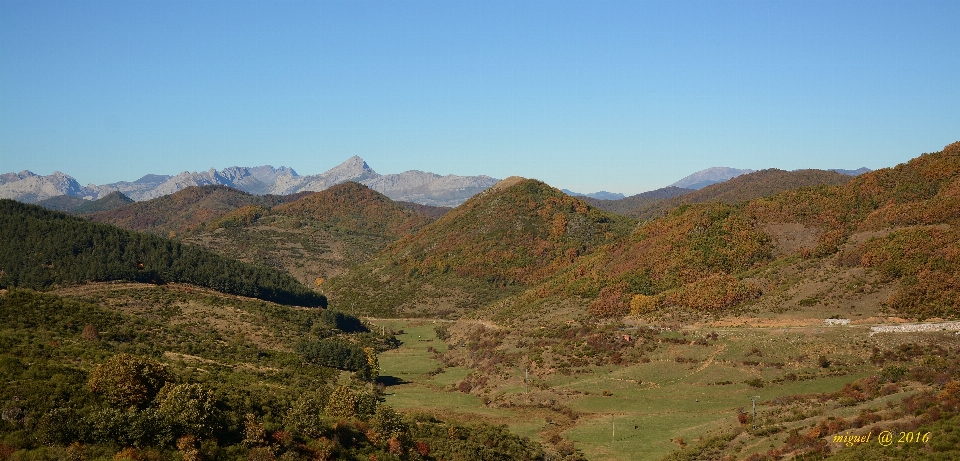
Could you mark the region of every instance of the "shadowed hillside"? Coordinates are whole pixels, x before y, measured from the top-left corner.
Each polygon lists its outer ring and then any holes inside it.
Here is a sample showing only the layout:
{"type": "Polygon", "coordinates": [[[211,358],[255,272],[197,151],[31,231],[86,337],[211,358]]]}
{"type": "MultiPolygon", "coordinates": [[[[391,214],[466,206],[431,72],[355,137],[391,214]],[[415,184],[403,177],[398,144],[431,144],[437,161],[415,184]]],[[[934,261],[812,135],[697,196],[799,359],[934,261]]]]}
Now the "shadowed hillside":
{"type": "Polygon", "coordinates": [[[118,191],[116,191],[96,200],[85,203],[73,210],[72,211],[79,214],[113,210],[120,207],[134,202],[133,200],[122,193],[118,191]]]}
{"type": "Polygon", "coordinates": [[[375,253],[402,236],[420,229],[434,219],[396,203],[379,193],[357,183],[350,182],[334,186],[321,192],[312,193],[295,201],[271,208],[257,205],[244,206],[208,222],[183,239],[188,242],[193,243],[242,261],[286,271],[306,285],[320,287],[326,279],[335,276],[368,259],[375,253]]]}
{"type": "Polygon", "coordinates": [[[372,312],[396,315],[416,305],[428,310],[443,311],[470,309],[513,293],[542,279],[571,264],[579,255],[586,254],[627,234],[634,224],[631,220],[590,207],[580,199],[570,197],[540,181],[509,178],[469,200],[418,232],[402,238],[385,249],[371,261],[332,281],[330,287],[340,304],[352,304],[372,312]]]}
{"type": "Polygon", "coordinates": [[[0,254],[0,286],[40,289],[89,282],[122,280],[154,283],[181,282],[210,288],[227,293],[304,306],[326,306],[325,297],[311,291],[286,274],[270,269],[256,267],[221,257],[211,252],[152,235],[136,233],[108,225],[95,223],[35,206],[4,199],[0,201],[0,240],[2,247],[0,254]]]}
{"type": "Polygon", "coordinates": [[[112,210],[134,202],[134,201],[119,191],[115,191],[99,199],[91,201],[77,197],[64,195],[53,197],[36,203],[38,205],[51,210],[67,212],[76,214],[91,213],[112,210]]]}
{"type": "Polygon", "coordinates": [[[695,190],[676,187],[672,186],[642,193],[616,200],[601,200],[583,196],[583,200],[592,206],[610,212],[626,216],[631,212],[639,208],[647,206],[689,193],[695,190]]]}
{"type": "Polygon", "coordinates": [[[412,202],[400,201],[395,202],[405,208],[423,214],[432,218],[433,219],[438,219],[454,208],[450,207],[425,205],[412,202]]]}

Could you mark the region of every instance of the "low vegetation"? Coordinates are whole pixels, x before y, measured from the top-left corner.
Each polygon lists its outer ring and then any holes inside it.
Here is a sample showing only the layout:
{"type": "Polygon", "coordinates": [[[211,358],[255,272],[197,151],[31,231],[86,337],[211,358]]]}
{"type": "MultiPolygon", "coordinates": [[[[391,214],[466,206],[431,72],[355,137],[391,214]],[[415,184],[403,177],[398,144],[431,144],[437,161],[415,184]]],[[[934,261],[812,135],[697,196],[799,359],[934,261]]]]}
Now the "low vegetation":
{"type": "Polygon", "coordinates": [[[364,459],[470,460],[543,459],[538,445],[490,424],[448,422],[427,414],[400,414],[382,402],[382,395],[373,384],[376,354],[396,340],[369,332],[330,331],[332,317],[355,327],[359,320],[343,314],[328,317],[316,310],[304,310],[164,288],[115,290],[108,285],[73,295],[43,294],[27,290],[11,290],[0,297],[0,375],[6,384],[0,390],[0,454],[6,459],[364,459]],[[364,370],[345,376],[298,353],[269,346],[322,337],[348,347],[363,347],[364,370]],[[216,324],[214,316],[194,317],[185,311],[199,307],[213,313],[227,308],[239,312],[228,325],[216,324]],[[249,336],[262,321],[280,342],[249,336]]]}

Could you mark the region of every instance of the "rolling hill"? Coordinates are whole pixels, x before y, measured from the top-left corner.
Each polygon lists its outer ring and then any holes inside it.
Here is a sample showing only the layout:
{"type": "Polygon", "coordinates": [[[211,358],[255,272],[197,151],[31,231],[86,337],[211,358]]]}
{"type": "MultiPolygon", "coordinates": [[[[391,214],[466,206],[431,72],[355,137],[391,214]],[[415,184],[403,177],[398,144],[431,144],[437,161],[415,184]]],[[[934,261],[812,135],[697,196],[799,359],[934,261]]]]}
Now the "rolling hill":
{"type": "Polygon", "coordinates": [[[95,200],[87,200],[77,197],[66,195],[62,195],[42,200],[35,204],[51,210],[60,211],[77,214],[91,213],[103,211],[108,211],[133,202],[130,198],[118,191],[117,191],[95,200]]]}
{"type": "Polygon", "coordinates": [[[134,202],[133,200],[122,193],[118,191],[115,191],[105,196],[89,202],[85,202],[80,206],[71,211],[78,214],[91,213],[103,211],[109,211],[134,202]]]}
{"type": "Polygon", "coordinates": [[[425,226],[432,218],[395,202],[385,196],[358,183],[346,182],[271,208],[258,205],[246,205],[207,222],[185,237],[184,241],[199,245],[229,257],[243,261],[287,271],[303,283],[313,286],[321,286],[324,280],[337,275],[366,260],[390,243],[425,226]]]}
{"type": "Polygon", "coordinates": [[[584,196],[583,200],[592,206],[610,212],[626,216],[635,210],[659,202],[693,192],[695,190],[676,187],[671,186],[615,200],[603,200],[584,196]]]}
{"type": "Polygon", "coordinates": [[[693,192],[676,196],[662,201],[649,201],[625,213],[625,215],[638,219],[645,220],[664,215],[670,210],[683,204],[718,202],[732,204],[772,195],[784,191],[808,186],[827,185],[840,185],[850,181],[853,177],[835,172],[822,170],[807,170],[787,171],[775,169],[768,169],[744,174],[722,182],[706,186],[693,192]]]}
{"type": "Polygon", "coordinates": [[[113,224],[127,229],[164,236],[175,236],[191,232],[201,227],[205,223],[219,218],[239,208],[250,205],[268,207],[300,198],[310,193],[284,196],[257,196],[224,186],[212,185],[211,186],[189,187],[172,194],[166,195],[147,201],[131,203],[111,210],[92,213],[86,216],[92,221],[113,224]]]}
{"type": "Polygon", "coordinates": [[[368,233],[394,237],[400,237],[418,229],[431,221],[429,217],[409,210],[370,188],[355,182],[346,182],[317,193],[274,207],[273,212],[280,215],[313,220],[358,233],[368,233]]]}
{"type": "Polygon", "coordinates": [[[52,197],[36,202],[36,204],[45,208],[56,211],[71,212],[87,203],[87,200],[77,197],[65,195],[60,195],[58,196],[52,197]]]}
{"type": "MultiPolygon", "coordinates": [[[[524,315],[537,305],[559,305],[566,298],[586,300],[596,316],[653,315],[687,312],[716,315],[749,301],[768,309],[786,296],[798,303],[798,287],[806,284],[816,292],[806,303],[823,304],[831,297],[855,302],[864,292],[818,288],[808,277],[820,278],[827,272],[840,279],[872,269],[867,275],[890,296],[881,301],[894,310],[910,317],[953,316],[960,314],[960,259],[953,256],[960,248],[960,143],[954,143],[937,153],[923,155],[897,167],[878,170],[831,185],[801,187],[747,202],[728,204],[720,201],[678,205],[664,216],[644,222],[627,238],[582,258],[550,279],[511,300],[513,315],[524,315]]],[[[698,190],[696,199],[704,201],[706,192],[719,201],[767,192],[766,184],[784,184],[783,177],[822,180],[822,172],[801,172],[801,176],[766,170],[698,190]],[[725,189],[740,182],[740,188],[725,189]]]]}
{"type": "Polygon", "coordinates": [[[0,203],[0,241],[4,242],[0,261],[0,286],[40,289],[91,282],[123,280],[155,283],[178,282],[193,284],[227,293],[304,306],[326,306],[326,298],[308,289],[288,275],[271,269],[257,267],[228,259],[202,249],[148,234],[135,233],[113,226],[91,222],[36,206],[3,199],[0,203]]]}
{"type": "Polygon", "coordinates": [[[415,307],[455,315],[516,292],[570,265],[579,255],[589,253],[626,235],[635,224],[632,220],[592,208],[580,199],[570,197],[539,181],[513,177],[503,181],[452,210],[436,221],[388,246],[370,261],[332,280],[329,289],[340,305],[351,304],[369,312],[399,314],[415,307]]]}

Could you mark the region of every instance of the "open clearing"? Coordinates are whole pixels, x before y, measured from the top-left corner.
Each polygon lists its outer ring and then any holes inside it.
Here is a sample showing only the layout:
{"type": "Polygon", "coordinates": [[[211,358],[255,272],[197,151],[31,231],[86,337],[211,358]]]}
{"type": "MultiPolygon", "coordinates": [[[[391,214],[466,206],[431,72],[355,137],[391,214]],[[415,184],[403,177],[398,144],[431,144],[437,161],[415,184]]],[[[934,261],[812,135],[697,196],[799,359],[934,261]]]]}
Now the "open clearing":
{"type": "MultiPolygon", "coordinates": [[[[869,359],[872,349],[919,339],[956,347],[960,338],[952,332],[912,333],[909,338],[893,333],[871,334],[870,325],[826,326],[811,321],[791,328],[780,325],[769,327],[725,325],[719,328],[686,327],[679,331],[665,331],[656,336],[664,340],[640,363],[592,366],[570,374],[554,373],[536,377],[538,387],[525,386],[523,370],[509,366],[497,385],[480,392],[465,393],[457,390],[457,384],[470,376],[472,369],[444,365],[433,351],[442,352],[451,346],[437,337],[436,324],[450,322],[411,319],[375,320],[374,325],[398,332],[401,348],[383,353],[379,359],[388,404],[403,411],[431,410],[446,418],[504,424],[516,433],[546,442],[558,434],[571,441],[590,459],[621,460],[658,459],[698,439],[728,433],[739,428],[738,411],[752,412],[752,397],[757,397],[757,423],[774,434],[765,436],[741,435],[737,443],[738,457],[768,450],[771,443],[783,440],[790,429],[805,430],[815,421],[832,416],[855,416],[860,409],[877,406],[877,400],[858,405],[812,404],[783,405],[780,399],[790,395],[836,392],[848,383],[878,372],[869,359]],[[718,339],[708,345],[685,343],[676,338],[695,338],[716,331],[718,339]],[[574,420],[565,420],[556,408],[567,408],[577,415],[574,420]],[[552,409],[541,403],[545,400],[557,402],[552,409]],[[820,357],[830,358],[828,367],[819,361],[820,357]]],[[[896,401],[913,392],[907,390],[883,399],[896,401]]]]}

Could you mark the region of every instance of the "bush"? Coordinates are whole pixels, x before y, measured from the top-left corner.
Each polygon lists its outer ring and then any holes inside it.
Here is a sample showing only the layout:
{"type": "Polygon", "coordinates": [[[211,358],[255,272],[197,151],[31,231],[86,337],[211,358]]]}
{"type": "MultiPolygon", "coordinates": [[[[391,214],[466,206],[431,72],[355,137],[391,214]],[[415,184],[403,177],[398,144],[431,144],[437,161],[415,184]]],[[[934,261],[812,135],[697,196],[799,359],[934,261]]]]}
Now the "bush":
{"type": "Polygon", "coordinates": [[[88,383],[91,392],[104,395],[107,399],[117,407],[142,406],[152,401],[167,380],[167,373],[162,364],[147,358],[121,353],[109,359],[94,370],[88,383]]]}

